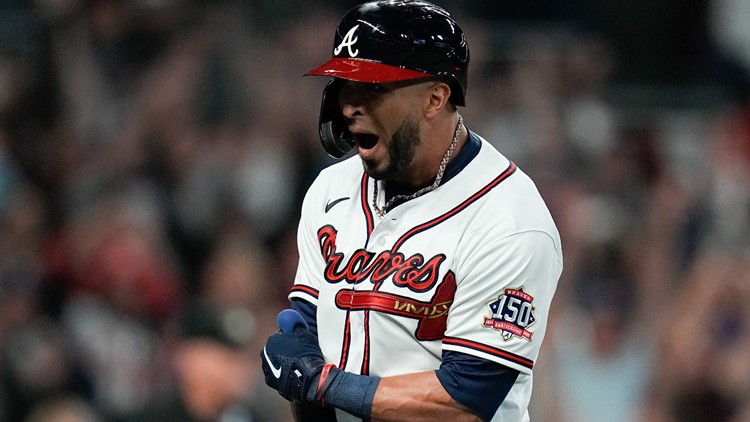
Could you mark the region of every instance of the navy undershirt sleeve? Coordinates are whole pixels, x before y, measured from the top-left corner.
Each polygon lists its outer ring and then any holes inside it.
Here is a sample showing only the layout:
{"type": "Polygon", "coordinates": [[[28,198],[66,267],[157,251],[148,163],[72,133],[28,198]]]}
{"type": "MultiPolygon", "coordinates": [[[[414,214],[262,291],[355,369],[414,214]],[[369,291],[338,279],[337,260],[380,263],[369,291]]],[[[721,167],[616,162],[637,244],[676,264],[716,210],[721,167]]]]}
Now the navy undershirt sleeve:
{"type": "Polygon", "coordinates": [[[519,371],[489,360],[483,359],[458,352],[450,351],[444,351],[442,355],[443,361],[436,374],[443,387],[455,401],[465,406],[473,411],[485,421],[491,420],[514,384],[519,374],[519,371]]]}
{"type": "Polygon", "coordinates": [[[310,331],[317,339],[317,321],[316,317],[317,313],[317,309],[316,305],[304,300],[295,298],[291,300],[291,309],[293,309],[300,313],[307,324],[310,331]]]}

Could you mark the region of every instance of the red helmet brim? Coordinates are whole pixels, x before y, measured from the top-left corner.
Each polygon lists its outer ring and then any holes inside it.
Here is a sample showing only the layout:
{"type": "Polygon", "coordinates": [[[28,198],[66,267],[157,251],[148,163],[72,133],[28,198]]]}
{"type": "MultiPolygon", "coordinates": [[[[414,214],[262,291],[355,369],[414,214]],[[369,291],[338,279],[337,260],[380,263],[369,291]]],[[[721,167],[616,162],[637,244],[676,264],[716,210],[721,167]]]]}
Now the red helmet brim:
{"type": "Polygon", "coordinates": [[[305,73],[304,75],[326,76],[334,78],[340,78],[359,82],[374,83],[382,83],[424,78],[434,76],[431,74],[422,72],[384,64],[375,61],[353,58],[344,58],[334,57],[322,65],[315,68],[305,73]]]}

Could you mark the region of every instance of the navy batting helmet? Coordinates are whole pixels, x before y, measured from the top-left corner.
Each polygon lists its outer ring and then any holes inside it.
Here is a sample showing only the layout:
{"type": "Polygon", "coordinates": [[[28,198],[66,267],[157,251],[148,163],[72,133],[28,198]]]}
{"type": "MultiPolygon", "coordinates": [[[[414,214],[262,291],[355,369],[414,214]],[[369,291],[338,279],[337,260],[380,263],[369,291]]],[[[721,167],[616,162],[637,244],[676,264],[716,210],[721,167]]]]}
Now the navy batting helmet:
{"type": "Polygon", "coordinates": [[[341,87],[340,79],[371,83],[381,83],[440,76],[446,77],[451,87],[450,101],[457,106],[465,105],[469,59],[469,49],[463,32],[448,12],[438,6],[423,0],[379,0],[362,4],[350,10],[340,21],[335,34],[332,59],[305,74],[333,77],[324,90],[320,119],[320,136],[326,151],[335,158],[340,158],[353,148],[354,144],[345,124],[338,103],[338,94],[341,87]]]}

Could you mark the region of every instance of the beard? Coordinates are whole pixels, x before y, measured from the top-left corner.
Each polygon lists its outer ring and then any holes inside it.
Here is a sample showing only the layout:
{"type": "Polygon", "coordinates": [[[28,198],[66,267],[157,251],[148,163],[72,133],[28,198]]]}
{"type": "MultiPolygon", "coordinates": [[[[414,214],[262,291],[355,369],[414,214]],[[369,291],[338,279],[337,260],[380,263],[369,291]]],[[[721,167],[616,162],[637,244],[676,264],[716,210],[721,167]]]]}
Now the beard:
{"type": "Polygon", "coordinates": [[[405,173],[411,164],[416,151],[417,146],[421,143],[421,139],[419,131],[419,123],[413,114],[409,114],[404,120],[392,137],[388,146],[388,161],[379,167],[377,161],[372,159],[362,159],[364,169],[371,178],[378,180],[392,180],[405,173]]]}

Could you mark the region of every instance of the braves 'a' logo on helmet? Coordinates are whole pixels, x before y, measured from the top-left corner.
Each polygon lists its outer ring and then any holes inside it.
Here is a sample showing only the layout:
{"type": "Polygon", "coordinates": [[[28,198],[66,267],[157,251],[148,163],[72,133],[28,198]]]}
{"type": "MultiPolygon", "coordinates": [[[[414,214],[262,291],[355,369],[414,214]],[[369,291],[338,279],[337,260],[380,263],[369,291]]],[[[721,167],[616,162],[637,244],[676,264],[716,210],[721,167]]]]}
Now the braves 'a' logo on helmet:
{"type": "Polygon", "coordinates": [[[333,51],[334,55],[338,56],[346,46],[350,58],[351,57],[356,57],[359,53],[359,49],[353,49],[353,47],[359,39],[354,35],[359,27],[359,25],[355,25],[349,30],[343,38],[340,44],[333,51]]]}

